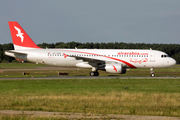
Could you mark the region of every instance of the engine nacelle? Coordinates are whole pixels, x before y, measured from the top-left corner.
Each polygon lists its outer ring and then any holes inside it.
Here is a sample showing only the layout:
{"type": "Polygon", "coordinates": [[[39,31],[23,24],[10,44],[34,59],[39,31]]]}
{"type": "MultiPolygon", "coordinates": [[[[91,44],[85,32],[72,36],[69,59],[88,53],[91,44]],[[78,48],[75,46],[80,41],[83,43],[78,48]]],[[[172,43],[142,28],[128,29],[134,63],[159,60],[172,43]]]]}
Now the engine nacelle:
{"type": "Polygon", "coordinates": [[[123,68],[121,64],[113,64],[115,65],[111,64],[106,64],[105,69],[106,72],[110,73],[114,73],[118,74],[116,73],[121,74],[125,74],[126,72],[126,68],[123,68]]]}

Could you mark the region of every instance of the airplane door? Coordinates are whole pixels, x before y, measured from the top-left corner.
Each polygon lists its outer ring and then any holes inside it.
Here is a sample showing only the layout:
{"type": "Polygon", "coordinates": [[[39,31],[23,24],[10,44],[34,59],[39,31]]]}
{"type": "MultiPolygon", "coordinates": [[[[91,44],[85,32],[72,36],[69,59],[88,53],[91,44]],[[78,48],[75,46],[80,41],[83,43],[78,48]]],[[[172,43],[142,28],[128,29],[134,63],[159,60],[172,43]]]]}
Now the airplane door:
{"type": "Polygon", "coordinates": [[[37,55],[36,64],[40,63],[41,64],[45,63],[44,62],[42,58],[42,51],[40,51],[37,55]]]}
{"type": "Polygon", "coordinates": [[[152,51],[150,53],[150,62],[155,62],[155,53],[156,52],[152,51]]]}

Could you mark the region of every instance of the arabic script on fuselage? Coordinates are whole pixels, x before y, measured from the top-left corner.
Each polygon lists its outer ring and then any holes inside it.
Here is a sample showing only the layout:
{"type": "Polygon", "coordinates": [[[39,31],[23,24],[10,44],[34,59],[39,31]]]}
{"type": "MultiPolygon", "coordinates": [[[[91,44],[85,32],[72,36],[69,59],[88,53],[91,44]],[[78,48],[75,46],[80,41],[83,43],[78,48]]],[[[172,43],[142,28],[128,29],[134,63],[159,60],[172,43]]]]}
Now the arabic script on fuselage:
{"type": "Polygon", "coordinates": [[[147,62],[148,60],[149,59],[145,58],[138,60],[138,58],[133,58],[135,59],[131,58],[130,57],[130,62],[142,64],[141,63],[147,62]]]}

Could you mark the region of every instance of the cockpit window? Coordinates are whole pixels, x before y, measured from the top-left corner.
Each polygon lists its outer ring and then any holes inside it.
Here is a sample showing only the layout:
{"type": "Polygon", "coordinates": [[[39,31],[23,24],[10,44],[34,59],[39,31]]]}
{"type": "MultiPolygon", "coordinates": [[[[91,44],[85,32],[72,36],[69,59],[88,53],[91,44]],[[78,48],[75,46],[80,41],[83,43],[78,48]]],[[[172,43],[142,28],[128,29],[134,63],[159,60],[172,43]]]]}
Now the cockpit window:
{"type": "Polygon", "coordinates": [[[161,55],[161,58],[165,58],[170,56],[166,54],[167,55],[161,55]]]}

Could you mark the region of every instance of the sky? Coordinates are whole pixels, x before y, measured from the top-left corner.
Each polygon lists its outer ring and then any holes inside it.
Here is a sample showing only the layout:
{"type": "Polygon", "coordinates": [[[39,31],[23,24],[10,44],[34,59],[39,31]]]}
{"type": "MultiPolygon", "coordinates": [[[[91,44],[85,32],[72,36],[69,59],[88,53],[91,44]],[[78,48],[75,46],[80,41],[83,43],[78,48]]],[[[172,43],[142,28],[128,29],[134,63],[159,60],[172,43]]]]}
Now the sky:
{"type": "Polygon", "coordinates": [[[23,28],[36,44],[46,43],[69,42],[73,41],[78,42],[84,43],[89,42],[99,43],[103,42],[107,43],[112,42],[137,43],[147,43],[154,44],[152,43],[165,44],[180,44],[180,0],[0,0],[0,44],[12,43],[12,40],[9,28],[8,21],[17,21],[23,28]]]}

